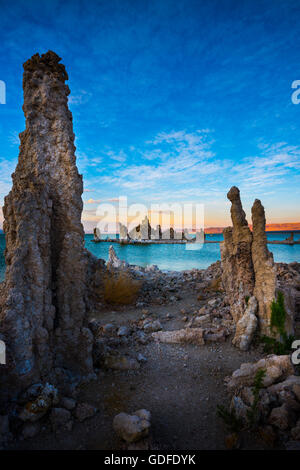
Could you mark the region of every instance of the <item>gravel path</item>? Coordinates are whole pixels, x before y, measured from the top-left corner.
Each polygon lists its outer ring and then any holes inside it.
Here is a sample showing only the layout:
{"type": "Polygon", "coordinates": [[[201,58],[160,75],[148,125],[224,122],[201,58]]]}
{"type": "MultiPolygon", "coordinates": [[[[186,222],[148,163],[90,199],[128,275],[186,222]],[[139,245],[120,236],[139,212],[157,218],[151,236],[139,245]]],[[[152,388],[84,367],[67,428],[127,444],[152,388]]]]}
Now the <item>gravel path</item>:
{"type": "MultiPolygon", "coordinates": [[[[77,397],[81,401],[85,401],[97,407],[98,411],[94,417],[83,422],[75,422],[73,430],[67,433],[56,435],[46,431],[37,437],[19,443],[18,448],[41,449],[102,449],[109,450],[122,448],[122,444],[116,437],[112,428],[112,421],[115,415],[122,411],[130,413],[143,407],[151,411],[151,420],[152,449],[186,450],[203,449],[223,449],[225,432],[223,424],[216,414],[217,404],[228,404],[228,399],[224,385],[224,377],[229,375],[243,363],[258,360],[262,356],[258,351],[240,352],[231,345],[231,338],[227,338],[226,342],[208,344],[203,346],[159,344],[151,341],[144,345],[130,341],[121,346],[121,352],[136,358],[140,352],[147,359],[138,370],[122,371],[98,370],[98,380],[82,388],[77,397]]],[[[151,317],[160,319],[164,330],[184,328],[182,308],[189,312],[197,302],[196,294],[186,296],[180,301],[161,306],[149,306],[151,317]],[[167,314],[171,315],[171,319],[167,319],[167,314]]],[[[109,309],[101,313],[101,321],[103,325],[110,322],[120,326],[139,319],[141,315],[141,309],[124,307],[113,310],[109,309]]],[[[251,436],[245,436],[243,448],[261,448],[259,442],[251,436]]]]}

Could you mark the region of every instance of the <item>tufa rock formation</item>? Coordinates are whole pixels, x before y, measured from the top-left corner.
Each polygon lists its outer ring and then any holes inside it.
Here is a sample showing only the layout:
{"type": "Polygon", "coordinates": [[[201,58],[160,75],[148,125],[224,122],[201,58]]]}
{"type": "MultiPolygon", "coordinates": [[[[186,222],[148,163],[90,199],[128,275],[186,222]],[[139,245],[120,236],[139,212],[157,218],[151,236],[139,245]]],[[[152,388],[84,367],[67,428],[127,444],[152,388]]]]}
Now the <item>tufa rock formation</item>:
{"type": "MultiPolygon", "coordinates": [[[[255,312],[255,298],[258,304],[257,314],[259,327],[262,334],[270,335],[271,302],[276,296],[278,287],[276,269],[273,258],[267,247],[267,239],[265,231],[265,212],[260,200],[255,200],[252,209],[253,232],[250,231],[241,202],[239,189],[233,186],[227,195],[232,204],[231,209],[231,215],[233,227],[229,227],[224,230],[224,241],[221,245],[222,273],[222,281],[236,326],[236,335],[233,342],[242,349],[247,349],[251,341],[255,328],[256,323],[254,318],[255,312]],[[247,309],[248,300],[253,307],[247,309]]],[[[285,296],[287,301],[289,296],[285,296]]],[[[293,314],[289,313],[289,317],[293,314]]]]}
{"type": "Polygon", "coordinates": [[[99,228],[97,227],[98,228],[94,228],[93,235],[94,233],[94,240],[95,242],[99,242],[101,239],[101,233],[99,228]]]}
{"type": "Polygon", "coordinates": [[[285,328],[287,332],[293,334],[297,339],[300,335],[300,263],[294,262],[289,264],[283,263],[275,263],[276,271],[276,288],[284,294],[285,309],[287,314],[286,319],[285,328]]]}
{"type": "Polygon", "coordinates": [[[257,363],[245,363],[241,364],[240,368],[233,372],[232,376],[225,378],[226,386],[232,391],[241,389],[242,387],[254,385],[255,377],[258,370],[265,370],[266,374],[263,380],[263,386],[269,386],[277,382],[285,380],[286,378],[294,373],[294,368],[288,355],[276,356],[278,355],[270,355],[265,358],[260,359],[257,363]]]}
{"type": "Polygon", "coordinates": [[[129,239],[128,230],[126,226],[121,223],[119,223],[119,236],[121,240],[125,240],[127,241],[129,239]]]}
{"type": "Polygon", "coordinates": [[[109,250],[109,255],[107,263],[107,267],[110,269],[127,269],[129,265],[124,261],[120,260],[115,252],[115,251],[112,245],[110,245],[109,250]]]}
{"type": "Polygon", "coordinates": [[[71,378],[90,375],[92,371],[92,334],[85,325],[86,313],[87,256],[84,247],[84,234],[81,222],[83,184],[76,165],[72,115],[68,108],[69,87],[64,83],[68,78],[64,65],[60,64],[60,58],[52,51],[42,55],[36,54],[24,64],[23,88],[24,92],[24,103],[23,108],[26,120],[26,130],[20,134],[21,145],[18,164],[13,175],[13,186],[4,203],[4,229],[6,237],[6,270],[4,302],[0,316],[0,332],[5,339],[8,357],[5,386],[14,385],[19,390],[35,382],[48,380],[55,381],[58,375],[67,375],[71,378]]]}
{"type": "Polygon", "coordinates": [[[150,423],[151,417],[151,413],[144,409],[140,409],[135,412],[131,415],[123,412],[115,416],[113,422],[113,426],[114,430],[118,436],[126,442],[131,443],[139,441],[144,438],[148,436],[151,425],[150,423]]]}
{"type": "Polygon", "coordinates": [[[253,412],[255,382],[257,381],[257,374],[260,370],[265,372],[259,392],[259,399],[255,409],[255,422],[259,424],[258,431],[261,439],[269,446],[274,446],[276,440],[288,449],[299,445],[300,435],[300,421],[299,417],[300,403],[300,377],[295,374],[295,370],[289,355],[276,356],[274,354],[262,359],[255,363],[245,363],[229,377],[224,379],[231,397],[231,401],[230,410],[240,419],[243,426],[248,427],[254,424],[251,412],[253,412]]]}
{"type": "Polygon", "coordinates": [[[240,193],[238,187],[232,187],[227,195],[232,204],[231,209],[231,215],[233,226],[223,230],[224,239],[224,243],[220,243],[222,264],[222,281],[231,309],[231,313],[236,324],[244,314],[246,303],[246,299],[252,297],[254,286],[254,273],[251,253],[252,241],[252,234],[248,226],[245,214],[243,210],[240,198],[240,193]]]}
{"type": "Polygon", "coordinates": [[[253,336],[257,328],[257,324],[258,322],[256,314],[257,312],[257,299],[253,296],[248,300],[248,304],[246,310],[243,316],[239,320],[236,325],[236,331],[235,336],[232,342],[237,347],[242,350],[247,350],[253,338],[253,336]]]}
{"type": "Polygon", "coordinates": [[[269,325],[271,313],[271,304],[275,296],[276,288],[276,271],[272,253],[268,251],[267,242],[267,238],[265,230],[266,221],[264,208],[261,203],[260,200],[256,199],[252,207],[253,238],[252,247],[252,258],[255,277],[255,285],[253,293],[258,302],[259,308],[258,312],[259,316],[260,329],[263,334],[269,334],[269,325]]]}
{"type": "Polygon", "coordinates": [[[139,225],[132,229],[129,233],[129,237],[130,239],[139,240],[150,240],[151,238],[151,226],[148,218],[147,215],[145,217],[139,225]]]}

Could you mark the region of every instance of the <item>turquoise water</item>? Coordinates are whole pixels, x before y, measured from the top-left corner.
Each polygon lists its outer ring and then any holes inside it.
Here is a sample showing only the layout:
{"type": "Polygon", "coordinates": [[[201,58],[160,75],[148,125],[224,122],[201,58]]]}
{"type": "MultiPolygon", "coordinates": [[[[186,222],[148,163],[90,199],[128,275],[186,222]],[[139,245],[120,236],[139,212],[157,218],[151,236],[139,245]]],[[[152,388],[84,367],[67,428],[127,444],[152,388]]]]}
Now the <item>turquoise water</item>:
{"type": "MultiPolygon", "coordinates": [[[[129,263],[144,266],[155,264],[161,269],[166,270],[186,270],[194,268],[202,269],[207,267],[214,262],[220,259],[220,249],[218,243],[206,244],[199,250],[188,250],[185,245],[168,244],[154,245],[120,245],[116,243],[113,245],[118,256],[129,263]]],[[[295,261],[300,262],[300,245],[288,246],[290,245],[269,245],[269,249],[273,252],[275,261],[288,263],[295,261]]],[[[96,244],[92,242],[93,235],[86,234],[85,237],[86,248],[99,258],[107,260],[108,256],[109,243],[100,243],[96,244]]],[[[4,257],[5,239],[3,234],[0,234],[0,281],[4,280],[5,266],[4,257]]],[[[283,240],[289,236],[289,232],[269,232],[267,235],[269,240],[283,240]]],[[[222,234],[214,234],[212,235],[207,235],[207,240],[223,240],[222,234]]],[[[295,239],[300,239],[300,233],[295,233],[295,239]]]]}

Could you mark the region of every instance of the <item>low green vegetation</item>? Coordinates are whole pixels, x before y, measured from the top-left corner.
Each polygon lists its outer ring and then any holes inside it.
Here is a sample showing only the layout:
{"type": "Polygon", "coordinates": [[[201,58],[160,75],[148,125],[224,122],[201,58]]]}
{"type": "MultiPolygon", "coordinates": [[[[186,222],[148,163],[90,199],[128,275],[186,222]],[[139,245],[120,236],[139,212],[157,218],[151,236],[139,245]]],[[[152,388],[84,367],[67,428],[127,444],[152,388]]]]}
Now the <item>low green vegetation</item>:
{"type": "Polygon", "coordinates": [[[284,296],[282,292],[278,292],[277,299],[277,300],[273,299],[271,306],[271,320],[270,324],[271,330],[274,334],[278,333],[282,336],[286,334],[285,331],[285,327],[286,313],[284,303],[284,296]]]}
{"type": "Polygon", "coordinates": [[[228,409],[222,405],[217,405],[217,414],[223,421],[228,431],[238,433],[244,429],[251,429],[255,428],[258,424],[259,420],[259,409],[260,391],[263,387],[263,380],[267,372],[263,369],[259,369],[256,373],[254,380],[252,391],[253,395],[253,402],[251,406],[247,411],[246,416],[246,420],[243,420],[241,417],[237,416],[235,409],[228,409]]]}
{"type": "Polygon", "coordinates": [[[286,311],[284,304],[284,296],[282,292],[279,292],[276,299],[273,300],[271,306],[271,319],[270,326],[271,332],[275,336],[279,337],[279,339],[273,337],[265,336],[267,335],[262,336],[261,341],[264,345],[264,352],[268,353],[272,353],[280,355],[290,354],[291,350],[291,346],[295,338],[291,335],[288,335],[285,330],[286,311]]]}
{"type": "Polygon", "coordinates": [[[291,353],[291,346],[294,340],[294,336],[292,335],[286,335],[283,339],[282,343],[274,338],[273,338],[266,336],[261,337],[261,341],[264,345],[264,352],[270,354],[282,355],[286,355],[291,353]]]}
{"type": "Polygon", "coordinates": [[[243,427],[243,422],[241,418],[240,418],[236,415],[236,411],[234,409],[230,410],[228,410],[225,406],[221,405],[217,405],[217,414],[223,421],[226,427],[229,432],[235,432],[237,433],[241,431],[243,427]]]}
{"type": "Polygon", "coordinates": [[[267,372],[263,369],[259,369],[256,373],[254,380],[254,384],[252,389],[253,397],[253,402],[250,409],[247,411],[247,415],[248,423],[250,427],[251,428],[255,427],[258,421],[259,417],[259,412],[258,414],[259,408],[258,409],[259,401],[259,397],[260,391],[263,387],[263,380],[267,372]]]}

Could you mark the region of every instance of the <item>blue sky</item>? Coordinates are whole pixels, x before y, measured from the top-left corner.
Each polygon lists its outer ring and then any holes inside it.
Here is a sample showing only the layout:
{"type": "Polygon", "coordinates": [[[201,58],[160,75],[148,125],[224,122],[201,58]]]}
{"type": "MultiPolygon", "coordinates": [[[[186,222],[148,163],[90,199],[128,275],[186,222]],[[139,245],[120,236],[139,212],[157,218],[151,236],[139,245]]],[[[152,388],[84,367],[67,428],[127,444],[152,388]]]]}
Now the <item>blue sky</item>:
{"type": "Polygon", "coordinates": [[[0,207],[11,186],[10,175],[16,164],[18,153],[18,133],[25,129],[22,108],[22,64],[36,52],[43,53],[50,49],[60,54],[69,74],[70,108],[73,114],[78,166],[84,177],[84,208],[83,221],[88,231],[95,223],[95,213],[98,203],[126,195],[129,202],[196,202],[205,204],[205,225],[210,226],[224,226],[230,223],[226,192],[234,184],[240,187],[247,216],[254,198],[260,198],[265,206],[268,222],[300,222],[300,140],[299,136],[300,106],[292,103],[292,81],[300,79],[300,0],[180,0],[132,0],[80,1],[32,0],[8,2],[0,1],[0,79],[6,82],[8,102],[0,107],[0,207]]]}

